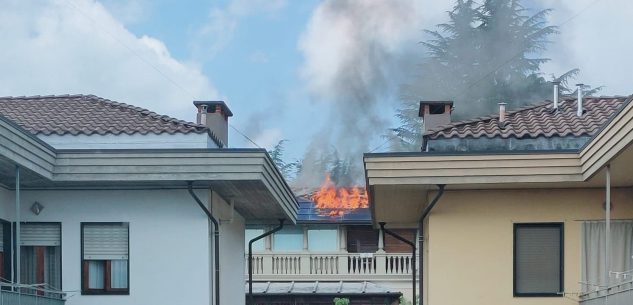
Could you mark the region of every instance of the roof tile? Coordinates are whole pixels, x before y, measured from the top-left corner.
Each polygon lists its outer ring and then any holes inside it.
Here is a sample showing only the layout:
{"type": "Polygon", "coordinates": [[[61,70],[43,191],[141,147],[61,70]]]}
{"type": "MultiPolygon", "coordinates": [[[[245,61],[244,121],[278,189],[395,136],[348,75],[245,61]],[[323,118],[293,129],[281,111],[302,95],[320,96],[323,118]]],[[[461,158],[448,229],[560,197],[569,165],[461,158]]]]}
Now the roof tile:
{"type": "Polygon", "coordinates": [[[97,134],[101,135],[110,134],[118,135],[123,133],[130,135],[138,133],[144,135],[149,133],[158,134],[166,133],[170,134],[179,133],[208,133],[209,129],[206,126],[169,117],[165,115],[160,115],[146,109],[117,102],[91,95],[49,95],[47,96],[38,96],[0,97],[0,114],[11,120],[33,134],[49,135],[53,134],[60,135],[68,134],[77,135],[81,134],[88,135],[97,134]]]}
{"type": "Polygon", "coordinates": [[[576,99],[563,99],[559,104],[558,111],[553,111],[552,102],[548,101],[535,105],[523,107],[507,113],[505,126],[501,127],[499,123],[499,116],[495,115],[455,122],[430,130],[426,134],[430,139],[451,138],[478,138],[483,137],[492,138],[496,137],[507,138],[513,137],[517,138],[528,137],[533,138],[541,136],[547,137],[560,136],[572,136],[593,135],[617,112],[629,98],[617,96],[615,97],[587,97],[583,99],[583,107],[584,113],[580,118],[576,114],[576,99]]]}

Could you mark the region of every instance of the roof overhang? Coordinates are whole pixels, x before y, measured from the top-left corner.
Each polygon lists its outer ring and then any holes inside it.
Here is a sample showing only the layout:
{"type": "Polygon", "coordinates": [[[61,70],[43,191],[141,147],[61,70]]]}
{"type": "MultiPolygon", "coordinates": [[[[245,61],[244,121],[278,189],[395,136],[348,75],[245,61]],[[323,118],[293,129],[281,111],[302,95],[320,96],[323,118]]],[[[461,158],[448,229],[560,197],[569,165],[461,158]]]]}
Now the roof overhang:
{"type": "Polygon", "coordinates": [[[21,170],[21,189],[94,189],[149,188],[186,188],[189,181],[199,188],[209,187],[226,199],[233,200],[237,211],[248,220],[253,219],[263,220],[284,218],[296,222],[298,205],[293,193],[264,149],[144,149],[122,150],[56,150],[0,115],[0,185],[10,189],[15,187],[15,167],[19,166],[21,170]]]}
{"type": "MultiPolygon", "coordinates": [[[[389,204],[395,195],[406,191],[413,192],[417,197],[418,203],[412,203],[414,210],[421,210],[431,197],[429,191],[436,190],[438,184],[445,184],[447,189],[512,189],[535,188],[582,188],[603,187],[605,182],[603,172],[606,165],[611,165],[611,174],[612,186],[623,187],[633,186],[633,146],[633,104],[630,97],[620,110],[582,149],[570,151],[535,151],[511,152],[459,153],[443,154],[422,152],[416,153],[377,153],[364,155],[366,178],[375,219],[381,211],[389,210],[389,204]]],[[[402,217],[395,216],[396,220],[403,221],[402,217]]],[[[406,221],[414,221],[412,217],[406,221]]]]}

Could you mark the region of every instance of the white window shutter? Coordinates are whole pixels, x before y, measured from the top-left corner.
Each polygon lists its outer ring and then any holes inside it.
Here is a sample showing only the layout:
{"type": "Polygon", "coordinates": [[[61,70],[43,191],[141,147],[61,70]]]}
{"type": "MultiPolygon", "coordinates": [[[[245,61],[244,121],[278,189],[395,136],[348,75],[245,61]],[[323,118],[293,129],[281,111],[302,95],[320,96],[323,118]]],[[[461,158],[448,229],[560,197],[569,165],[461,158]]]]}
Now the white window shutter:
{"type": "Polygon", "coordinates": [[[25,223],[20,225],[20,245],[25,246],[57,246],[61,245],[61,227],[59,223],[25,223]]]}
{"type": "Polygon", "coordinates": [[[105,223],[103,224],[85,224],[83,228],[83,258],[87,260],[113,260],[128,259],[128,224],[113,224],[105,223]]]}
{"type": "Polygon", "coordinates": [[[3,227],[2,223],[0,223],[0,252],[4,252],[4,238],[3,227]]]}

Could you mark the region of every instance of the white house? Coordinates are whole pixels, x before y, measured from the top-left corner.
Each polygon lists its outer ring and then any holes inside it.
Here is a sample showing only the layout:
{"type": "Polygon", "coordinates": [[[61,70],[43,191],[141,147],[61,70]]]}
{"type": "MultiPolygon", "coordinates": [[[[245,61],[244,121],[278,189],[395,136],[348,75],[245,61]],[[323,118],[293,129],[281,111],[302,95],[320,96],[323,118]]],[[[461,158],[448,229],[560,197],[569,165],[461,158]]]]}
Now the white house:
{"type": "Polygon", "coordinates": [[[191,123],[156,114],[147,110],[93,96],[69,95],[70,96],[0,97],[0,237],[0,276],[2,280],[0,304],[13,304],[21,290],[21,304],[35,304],[35,298],[51,297],[50,304],[64,304],[56,298],[56,291],[64,291],[66,305],[101,304],[244,304],[244,226],[251,221],[274,223],[281,219],[296,223],[297,201],[265,150],[228,148],[227,125],[231,112],[223,102],[194,102],[198,112],[198,123],[191,123]],[[33,284],[45,284],[31,289],[33,284]]]}

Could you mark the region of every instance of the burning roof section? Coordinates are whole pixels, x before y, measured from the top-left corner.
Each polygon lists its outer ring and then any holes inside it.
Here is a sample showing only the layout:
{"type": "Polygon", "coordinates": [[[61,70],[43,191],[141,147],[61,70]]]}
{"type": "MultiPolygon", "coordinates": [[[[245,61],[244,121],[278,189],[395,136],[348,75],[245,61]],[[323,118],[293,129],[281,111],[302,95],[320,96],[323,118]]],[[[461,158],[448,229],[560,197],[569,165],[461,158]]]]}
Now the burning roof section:
{"type": "Polygon", "coordinates": [[[325,180],[319,189],[307,195],[303,196],[297,198],[299,205],[298,222],[309,223],[346,223],[365,224],[371,222],[371,216],[366,189],[360,186],[342,187],[337,187],[331,180],[328,174],[325,180]]]}
{"type": "Polygon", "coordinates": [[[455,122],[429,130],[425,135],[425,150],[438,152],[473,151],[541,150],[573,150],[581,147],[626,103],[629,98],[617,96],[613,97],[587,97],[583,99],[583,116],[577,116],[577,104],[575,99],[565,99],[561,101],[557,111],[549,101],[507,112],[505,118],[505,122],[501,123],[499,114],[463,121],[455,122]]]}

